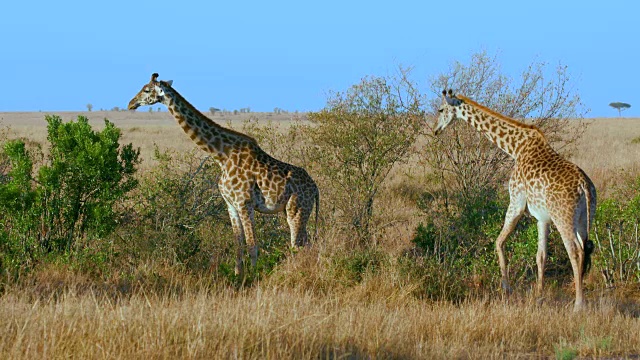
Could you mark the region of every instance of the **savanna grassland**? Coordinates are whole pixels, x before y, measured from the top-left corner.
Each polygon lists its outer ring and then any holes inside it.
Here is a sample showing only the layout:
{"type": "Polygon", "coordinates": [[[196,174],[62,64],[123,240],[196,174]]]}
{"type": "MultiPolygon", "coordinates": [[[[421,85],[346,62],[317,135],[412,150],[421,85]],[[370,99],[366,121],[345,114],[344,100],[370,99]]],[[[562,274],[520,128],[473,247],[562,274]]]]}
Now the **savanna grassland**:
{"type": "MultiPolygon", "coordinates": [[[[526,227],[513,235],[507,253],[520,255],[512,264],[514,294],[506,300],[498,288],[498,271],[492,244],[507,204],[499,199],[495,218],[483,213],[478,237],[481,247],[457,248],[456,252],[473,251],[480,262],[449,261],[444,250],[431,248],[427,240],[419,240],[417,228],[430,216],[424,205],[425,183],[432,181],[417,149],[407,163],[396,164],[381,187],[367,245],[356,242],[354,233],[344,229],[333,204],[323,194],[318,236],[311,246],[294,252],[287,249],[288,233],[282,217],[259,216],[257,227],[262,248],[260,268],[246,280],[235,279],[230,271],[235,247],[224,209],[197,196],[215,198],[208,192],[178,198],[179,189],[207,187],[207,177],[200,178],[205,158],[166,112],[88,112],[80,113],[56,113],[66,121],[83,114],[96,129],[104,128],[103,118],[109,118],[122,132],[121,144],[131,143],[141,151],[138,176],[142,190],[135,190],[121,206],[125,211],[112,235],[82,245],[91,250],[67,258],[41,259],[3,283],[0,299],[0,359],[59,358],[331,358],[557,358],[640,357],[640,288],[632,264],[618,264],[616,227],[602,219],[599,242],[592,269],[586,280],[587,311],[572,313],[572,278],[557,235],[552,240],[548,286],[541,298],[532,294],[535,278],[535,242],[526,227]],[[199,217],[180,217],[190,210],[199,217]],[[209,205],[212,212],[198,212],[209,205]],[[521,248],[529,241],[533,248],[521,248]]],[[[571,120],[571,126],[589,123],[569,157],[591,176],[598,190],[599,200],[620,196],[640,173],[640,118],[571,120]]],[[[215,115],[211,119],[253,134],[266,150],[279,156],[292,149],[280,135],[305,122],[305,116],[261,114],[215,115]]],[[[23,138],[44,145],[48,135],[43,113],[0,113],[4,139],[23,138]]],[[[331,192],[319,182],[321,193],[331,192]]]]}

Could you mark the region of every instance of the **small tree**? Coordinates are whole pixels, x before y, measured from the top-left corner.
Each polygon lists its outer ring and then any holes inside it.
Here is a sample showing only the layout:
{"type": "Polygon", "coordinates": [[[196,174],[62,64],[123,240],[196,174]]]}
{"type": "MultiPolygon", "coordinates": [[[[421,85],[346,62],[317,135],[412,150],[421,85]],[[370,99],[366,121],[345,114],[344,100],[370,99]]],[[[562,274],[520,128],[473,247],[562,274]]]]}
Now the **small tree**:
{"type": "Polygon", "coordinates": [[[383,183],[395,164],[406,160],[417,138],[424,128],[420,100],[414,84],[407,80],[407,71],[402,68],[399,77],[372,77],[366,78],[343,93],[336,93],[332,95],[324,109],[318,112],[309,113],[308,117],[312,124],[303,129],[311,139],[312,145],[305,151],[315,171],[327,185],[322,190],[325,202],[335,208],[335,213],[346,227],[355,231],[360,241],[367,243],[375,232],[372,222],[374,214],[374,203],[383,183]]]}
{"type": "MultiPolygon", "coordinates": [[[[578,138],[584,131],[584,125],[573,123],[569,120],[583,116],[582,104],[579,96],[572,88],[566,66],[558,66],[555,70],[555,77],[549,79],[547,65],[542,62],[533,62],[522,73],[520,79],[513,79],[503,73],[496,58],[490,57],[484,51],[472,55],[470,63],[466,64],[455,62],[450,70],[431,80],[431,90],[438,95],[445,89],[452,89],[457,93],[464,95],[497,112],[518,120],[537,125],[557,151],[570,151],[578,138]]],[[[445,194],[459,194],[468,201],[484,190],[502,185],[510,173],[512,162],[509,156],[482,136],[474,129],[466,124],[457,124],[439,137],[430,137],[424,153],[424,158],[429,167],[433,169],[445,194]]],[[[439,96],[431,101],[431,117],[435,118],[442,99],[439,96]]]]}
{"type": "Polygon", "coordinates": [[[80,240],[88,240],[103,237],[114,230],[119,216],[115,204],[138,184],[134,177],[140,150],[134,150],[131,144],[120,147],[119,142],[122,132],[106,119],[104,130],[94,133],[86,117],[79,116],[78,121],[65,123],[57,116],[47,116],[48,128],[48,140],[51,145],[47,163],[40,167],[34,180],[32,158],[22,141],[6,143],[4,150],[11,163],[11,169],[8,174],[8,181],[0,184],[0,221],[4,226],[0,234],[8,240],[0,244],[0,257],[11,258],[14,265],[19,268],[27,261],[37,258],[38,254],[65,252],[76,248],[80,240]]]}
{"type": "Polygon", "coordinates": [[[621,116],[621,112],[631,107],[631,105],[627,103],[619,102],[613,102],[608,105],[618,110],[619,116],[620,118],[621,116]]]}
{"type": "Polygon", "coordinates": [[[91,112],[93,108],[93,105],[90,103],[89,103],[86,105],[88,112],[91,112]]]}

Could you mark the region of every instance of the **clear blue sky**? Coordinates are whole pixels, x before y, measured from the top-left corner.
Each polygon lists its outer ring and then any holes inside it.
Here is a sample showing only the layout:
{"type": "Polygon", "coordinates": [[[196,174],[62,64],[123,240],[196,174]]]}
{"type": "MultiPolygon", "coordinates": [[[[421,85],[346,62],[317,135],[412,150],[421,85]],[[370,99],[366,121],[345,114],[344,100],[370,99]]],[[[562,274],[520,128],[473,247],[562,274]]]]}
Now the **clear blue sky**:
{"type": "Polygon", "coordinates": [[[184,0],[38,1],[24,0],[3,2],[0,26],[0,64],[3,91],[0,97],[0,111],[46,111],[85,110],[87,102],[93,104],[93,109],[123,107],[155,71],[161,79],[174,80],[174,87],[197,107],[204,110],[212,106],[232,110],[249,106],[254,111],[272,111],[276,106],[291,111],[319,110],[325,105],[328,92],[345,90],[366,75],[389,75],[400,65],[415,67],[414,75],[426,92],[428,79],[446,70],[453,61],[467,62],[472,53],[484,50],[498,58],[506,74],[517,76],[534,60],[566,65],[591,117],[616,116],[616,111],[607,105],[614,100],[632,104],[625,116],[640,116],[639,68],[640,60],[639,29],[640,1],[565,1],[559,0],[511,1],[350,1],[346,0],[300,1],[192,1],[184,0]]]}

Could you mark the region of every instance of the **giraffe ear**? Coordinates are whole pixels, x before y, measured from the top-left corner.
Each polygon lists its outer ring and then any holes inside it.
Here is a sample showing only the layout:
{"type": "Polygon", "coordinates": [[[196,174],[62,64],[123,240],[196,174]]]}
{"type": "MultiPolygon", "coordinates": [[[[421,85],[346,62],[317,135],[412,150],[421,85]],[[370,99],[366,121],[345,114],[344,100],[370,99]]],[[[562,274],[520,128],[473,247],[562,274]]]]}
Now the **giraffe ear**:
{"type": "Polygon", "coordinates": [[[164,82],[170,86],[172,86],[173,82],[173,80],[168,80],[164,82]]]}

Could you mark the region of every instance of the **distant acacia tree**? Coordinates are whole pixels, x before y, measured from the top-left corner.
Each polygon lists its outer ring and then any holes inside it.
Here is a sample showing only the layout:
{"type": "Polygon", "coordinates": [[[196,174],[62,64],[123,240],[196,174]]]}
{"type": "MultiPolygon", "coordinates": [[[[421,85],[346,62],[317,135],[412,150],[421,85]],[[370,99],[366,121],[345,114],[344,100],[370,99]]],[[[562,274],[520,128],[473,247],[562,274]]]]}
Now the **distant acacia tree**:
{"type": "Polygon", "coordinates": [[[221,111],[221,110],[217,108],[213,107],[210,107],[209,110],[212,115],[216,115],[214,114],[221,111]]]}
{"type": "Polygon", "coordinates": [[[621,112],[631,107],[631,105],[627,103],[619,102],[613,102],[608,105],[618,110],[619,114],[619,117],[621,117],[621,112]]]}
{"type": "Polygon", "coordinates": [[[89,102],[86,106],[88,111],[91,112],[93,108],[93,105],[90,103],[89,102]]]}

